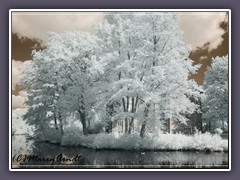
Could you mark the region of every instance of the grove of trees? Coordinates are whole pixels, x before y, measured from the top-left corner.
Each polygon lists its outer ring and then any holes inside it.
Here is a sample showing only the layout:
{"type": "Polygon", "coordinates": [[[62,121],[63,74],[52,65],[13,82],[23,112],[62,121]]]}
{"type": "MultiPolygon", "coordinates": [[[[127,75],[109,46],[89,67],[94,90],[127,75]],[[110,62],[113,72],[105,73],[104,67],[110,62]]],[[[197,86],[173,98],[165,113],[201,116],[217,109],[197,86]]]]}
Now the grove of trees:
{"type": "MultiPolygon", "coordinates": [[[[22,82],[28,94],[27,104],[29,108],[24,117],[28,123],[36,126],[36,134],[40,134],[47,128],[54,128],[63,134],[66,126],[76,120],[80,122],[82,126],[79,130],[84,134],[104,132],[111,133],[116,126],[120,126],[125,134],[138,133],[143,138],[147,132],[156,133],[163,131],[168,131],[170,124],[178,124],[186,126],[192,114],[202,111],[198,100],[202,100],[202,87],[198,86],[194,80],[189,79],[189,75],[197,73],[198,65],[193,66],[193,61],[188,58],[191,48],[183,42],[183,34],[177,22],[178,15],[170,13],[135,13],[127,13],[106,14],[103,21],[95,26],[95,34],[81,32],[49,33],[47,48],[41,51],[34,51],[32,63],[26,71],[22,82]]],[[[203,107],[205,119],[213,120],[214,124],[228,122],[226,112],[221,108],[227,108],[228,92],[226,88],[228,83],[226,71],[227,57],[220,61],[218,57],[206,75],[207,80],[204,86],[206,96],[203,107]],[[217,67],[219,62],[221,67],[217,67]],[[216,77],[220,81],[215,81],[216,77]],[[212,102],[213,98],[217,102],[212,102]]]]}

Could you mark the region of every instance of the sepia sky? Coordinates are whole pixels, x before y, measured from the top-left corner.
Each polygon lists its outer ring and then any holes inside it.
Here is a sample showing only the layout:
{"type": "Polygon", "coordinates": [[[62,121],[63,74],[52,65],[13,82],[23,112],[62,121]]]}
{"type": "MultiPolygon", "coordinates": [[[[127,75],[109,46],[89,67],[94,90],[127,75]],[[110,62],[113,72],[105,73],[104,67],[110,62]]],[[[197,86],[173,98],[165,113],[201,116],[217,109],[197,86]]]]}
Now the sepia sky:
{"type": "MultiPolygon", "coordinates": [[[[27,96],[24,90],[18,85],[21,78],[23,69],[27,67],[27,63],[31,60],[31,53],[33,49],[42,49],[46,44],[47,38],[50,31],[59,33],[67,31],[86,31],[94,33],[94,31],[92,27],[94,23],[101,22],[103,19],[103,13],[99,12],[25,12],[13,12],[12,15],[12,93],[13,91],[12,100],[12,104],[13,108],[23,107],[23,102],[27,96]]],[[[192,76],[199,84],[202,84],[204,77],[204,73],[209,65],[211,64],[211,57],[225,55],[228,48],[228,40],[224,34],[224,28],[219,27],[219,22],[227,21],[225,12],[181,12],[179,16],[179,24],[184,33],[183,39],[186,43],[191,45],[193,50],[190,56],[195,62],[203,64],[203,67],[200,69],[199,74],[192,76]]]]}

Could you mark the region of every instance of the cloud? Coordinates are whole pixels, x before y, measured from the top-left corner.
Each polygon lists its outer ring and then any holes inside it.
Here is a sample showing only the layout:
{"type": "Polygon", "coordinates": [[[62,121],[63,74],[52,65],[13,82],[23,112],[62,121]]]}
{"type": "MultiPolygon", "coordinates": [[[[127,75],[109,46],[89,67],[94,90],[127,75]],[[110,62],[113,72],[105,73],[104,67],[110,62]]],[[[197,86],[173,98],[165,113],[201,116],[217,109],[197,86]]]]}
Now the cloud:
{"type": "MultiPolygon", "coordinates": [[[[86,31],[93,32],[92,25],[96,22],[102,21],[103,17],[103,12],[13,12],[12,19],[12,29],[14,33],[18,33],[24,36],[31,38],[38,38],[42,40],[45,46],[48,36],[48,32],[52,31],[53,32],[59,33],[67,31],[76,31],[81,30],[86,31]]],[[[181,12],[180,15],[179,23],[181,27],[184,32],[184,38],[185,42],[191,44],[193,49],[197,47],[200,47],[207,42],[210,42],[210,49],[217,47],[217,45],[221,43],[222,39],[221,35],[224,31],[218,27],[218,23],[223,20],[225,16],[225,12],[181,12]]]]}
{"type": "MultiPolygon", "coordinates": [[[[26,61],[24,62],[12,60],[12,90],[15,90],[17,83],[18,85],[23,77],[23,72],[24,70],[30,62],[31,61],[26,61]]],[[[18,95],[12,95],[12,109],[21,108],[26,108],[26,104],[25,106],[24,103],[27,98],[27,93],[24,91],[20,91],[19,90],[18,95]]]]}
{"type": "Polygon", "coordinates": [[[23,61],[25,62],[20,61],[12,60],[12,90],[14,90],[17,84],[21,83],[20,82],[23,77],[23,72],[24,70],[30,62],[31,61],[23,61]]]}
{"type": "Polygon", "coordinates": [[[181,13],[179,20],[180,27],[181,27],[184,32],[184,37],[183,37],[185,42],[191,44],[193,49],[203,46],[205,43],[209,42],[209,48],[210,50],[215,48],[222,42],[222,38],[221,36],[223,33],[223,29],[219,28],[219,23],[225,19],[226,12],[210,12],[202,13],[196,12],[191,14],[187,13],[181,13]]]}
{"type": "Polygon", "coordinates": [[[96,22],[102,21],[103,15],[101,12],[45,12],[13,12],[12,19],[12,30],[14,33],[18,33],[24,36],[31,38],[37,38],[43,40],[43,43],[46,43],[48,36],[48,32],[52,31],[58,33],[69,31],[80,31],[78,30],[93,32],[92,25],[96,22]]]}
{"type": "Polygon", "coordinates": [[[26,91],[19,91],[19,95],[25,98],[27,98],[28,95],[27,95],[26,91]]]}
{"type": "Polygon", "coordinates": [[[24,104],[24,103],[26,99],[27,98],[20,95],[17,96],[13,95],[12,96],[12,107],[13,109],[20,108],[24,108],[27,106],[25,105],[24,104]]]}

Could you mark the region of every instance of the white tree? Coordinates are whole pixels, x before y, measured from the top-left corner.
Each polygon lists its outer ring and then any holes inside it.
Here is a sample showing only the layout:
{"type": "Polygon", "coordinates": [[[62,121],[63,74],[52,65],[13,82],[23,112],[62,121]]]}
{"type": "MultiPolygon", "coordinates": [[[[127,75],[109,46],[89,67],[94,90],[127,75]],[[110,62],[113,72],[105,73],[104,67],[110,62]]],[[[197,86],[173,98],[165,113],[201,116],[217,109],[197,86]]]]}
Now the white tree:
{"type": "Polygon", "coordinates": [[[52,53],[57,50],[57,54],[54,54],[56,64],[58,61],[63,62],[62,66],[58,70],[58,82],[65,88],[63,94],[60,98],[60,102],[59,106],[62,111],[66,111],[66,115],[77,112],[83,127],[83,132],[85,135],[88,134],[87,120],[89,125],[90,122],[91,111],[96,103],[99,91],[95,84],[99,80],[99,76],[101,72],[101,64],[98,62],[96,53],[97,49],[96,38],[95,36],[88,33],[78,32],[66,32],[68,33],[55,34],[50,37],[51,47],[49,47],[49,51],[52,53]]]}
{"type": "Polygon", "coordinates": [[[222,56],[224,57],[219,57],[213,58],[212,64],[210,68],[206,71],[205,75],[205,79],[203,87],[204,87],[203,113],[203,118],[207,120],[207,124],[210,131],[211,131],[217,128],[222,128],[223,130],[227,130],[228,118],[229,112],[228,108],[229,104],[228,95],[228,85],[229,87],[228,80],[228,56],[222,56]]]}
{"type": "Polygon", "coordinates": [[[125,124],[125,133],[132,133],[136,121],[141,127],[137,130],[143,138],[146,131],[152,132],[159,131],[165,121],[171,118],[174,122],[186,123],[187,119],[186,115],[196,110],[197,105],[190,101],[189,97],[198,98],[199,94],[196,90],[199,88],[194,81],[189,80],[190,73],[195,73],[198,67],[192,65],[192,61],[188,57],[190,51],[189,47],[185,45],[182,39],[182,33],[177,22],[177,15],[165,13],[164,14],[142,13],[138,13],[122,14],[105,15],[104,21],[96,26],[97,31],[96,36],[81,32],[69,32],[60,34],[50,33],[47,48],[42,51],[34,53],[33,69],[30,71],[33,76],[27,78],[26,82],[30,96],[27,102],[30,107],[29,113],[37,107],[41,110],[39,115],[37,110],[33,122],[39,118],[38,123],[39,125],[43,119],[45,123],[42,127],[46,124],[50,124],[49,114],[52,114],[51,118],[56,119],[55,124],[57,128],[58,121],[63,132],[64,119],[77,114],[82,124],[84,135],[88,134],[88,129],[93,118],[93,114],[99,114],[98,109],[102,110],[105,104],[106,118],[109,127],[115,121],[125,124]],[[38,96],[41,97],[36,101],[38,96]]]}
{"type": "Polygon", "coordinates": [[[45,57],[46,50],[42,51],[34,52],[32,61],[26,69],[24,73],[24,77],[22,81],[22,84],[25,88],[28,94],[28,98],[25,103],[27,104],[28,110],[24,117],[30,125],[35,125],[37,133],[35,134],[41,135],[44,130],[52,126],[53,122],[55,129],[60,129],[63,134],[63,128],[61,118],[61,116],[57,107],[59,93],[58,92],[59,87],[58,86],[55,71],[53,71],[54,67],[55,67],[53,63],[46,58],[45,57]]]}
{"type": "Polygon", "coordinates": [[[193,94],[198,87],[194,82],[188,79],[189,73],[195,73],[198,67],[192,66],[192,61],[188,59],[190,48],[184,44],[182,37],[182,33],[177,23],[176,15],[166,14],[154,14],[150,13],[144,14],[136,13],[131,15],[119,14],[107,15],[105,20],[98,28],[99,36],[102,41],[104,51],[101,58],[106,65],[105,71],[112,88],[108,95],[110,100],[121,103],[121,109],[115,114],[117,119],[125,118],[125,132],[131,133],[135,118],[143,123],[141,133],[143,137],[147,121],[150,126],[152,121],[157,122],[161,115],[165,113],[165,119],[170,117],[173,119],[185,123],[187,121],[185,114],[193,112],[197,107],[189,100],[188,96],[193,94]]]}
{"type": "MultiPolygon", "coordinates": [[[[33,63],[36,68],[31,69],[31,74],[27,73],[26,75],[27,79],[26,84],[29,90],[29,94],[34,91],[32,98],[29,96],[27,103],[30,107],[28,113],[28,115],[31,109],[36,109],[36,102],[32,101],[38,98],[38,94],[35,92],[40,92],[41,94],[39,101],[45,114],[50,110],[45,107],[52,107],[52,111],[53,117],[58,117],[61,129],[63,133],[63,125],[67,122],[63,122],[63,115],[65,119],[77,112],[83,127],[83,133],[87,135],[87,115],[89,118],[92,109],[97,99],[98,90],[95,88],[94,84],[99,78],[98,76],[101,71],[101,67],[96,58],[96,52],[97,48],[96,43],[96,37],[88,33],[78,32],[67,32],[61,34],[49,33],[48,45],[46,49],[35,53],[33,57],[33,63]],[[42,98],[46,96],[51,102],[46,101],[42,98]],[[49,98],[49,94],[53,94],[51,98],[49,98]]],[[[41,121],[38,116],[35,120],[41,121]]],[[[34,115],[39,115],[39,111],[34,115]]],[[[45,117],[47,118],[49,123],[49,117],[45,117]]],[[[25,117],[29,118],[29,115],[25,117]]]]}
{"type": "Polygon", "coordinates": [[[113,117],[113,115],[117,115],[112,119],[125,119],[125,132],[131,132],[131,128],[129,126],[129,117],[134,115],[133,114],[136,110],[137,102],[136,95],[132,92],[137,88],[133,87],[136,83],[135,82],[134,77],[136,69],[133,64],[133,59],[135,58],[137,49],[135,36],[133,30],[132,22],[133,16],[129,16],[118,14],[113,15],[106,15],[103,23],[99,24],[97,28],[98,32],[97,34],[100,40],[101,50],[101,54],[100,56],[101,60],[105,66],[105,77],[107,85],[111,87],[104,90],[106,99],[109,99],[107,103],[107,111],[108,119],[110,123],[112,122],[109,118],[113,117]]]}
{"type": "Polygon", "coordinates": [[[198,107],[190,101],[189,96],[199,96],[199,92],[195,91],[199,88],[193,80],[189,80],[190,73],[195,73],[199,66],[193,66],[192,61],[188,58],[190,49],[183,41],[182,32],[177,22],[177,15],[168,13],[164,14],[154,14],[150,13],[138,17],[141,24],[141,28],[143,36],[143,47],[141,51],[143,56],[142,60],[144,65],[142,72],[143,81],[145,85],[145,92],[147,92],[145,99],[146,105],[148,106],[146,112],[151,112],[154,113],[143,121],[142,130],[144,132],[146,122],[147,123],[156,124],[151,122],[152,120],[160,117],[164,120],[171,119],[174,121],[186,124],[187,119],[185,114],[192,113],[198,107]],[[151,117],[154,115],[155,118],[151,117]]]}

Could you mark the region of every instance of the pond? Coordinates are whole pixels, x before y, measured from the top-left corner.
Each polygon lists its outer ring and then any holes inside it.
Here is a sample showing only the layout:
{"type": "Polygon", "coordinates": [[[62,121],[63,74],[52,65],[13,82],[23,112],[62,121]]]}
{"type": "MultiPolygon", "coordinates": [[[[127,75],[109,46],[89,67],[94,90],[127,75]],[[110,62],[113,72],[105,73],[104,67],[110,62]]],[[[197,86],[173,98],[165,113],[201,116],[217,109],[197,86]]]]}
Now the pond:
{"type": "Polygon", "coordinates": [[[213,152],[179,151],[151,151],[143,152],[108,150],[97,150],[80,147],[63,147],[57,144],[53,144],[44,142],[37,142],[30,139],[26,139],[24,135],[12,136],[12,168],[28,168],[26,169],[35,168],[69,168],[73,169],[78,168],[162,168],[166,169],[177,168],[201,168],[228,169],[228,152],[213,152]]]}

